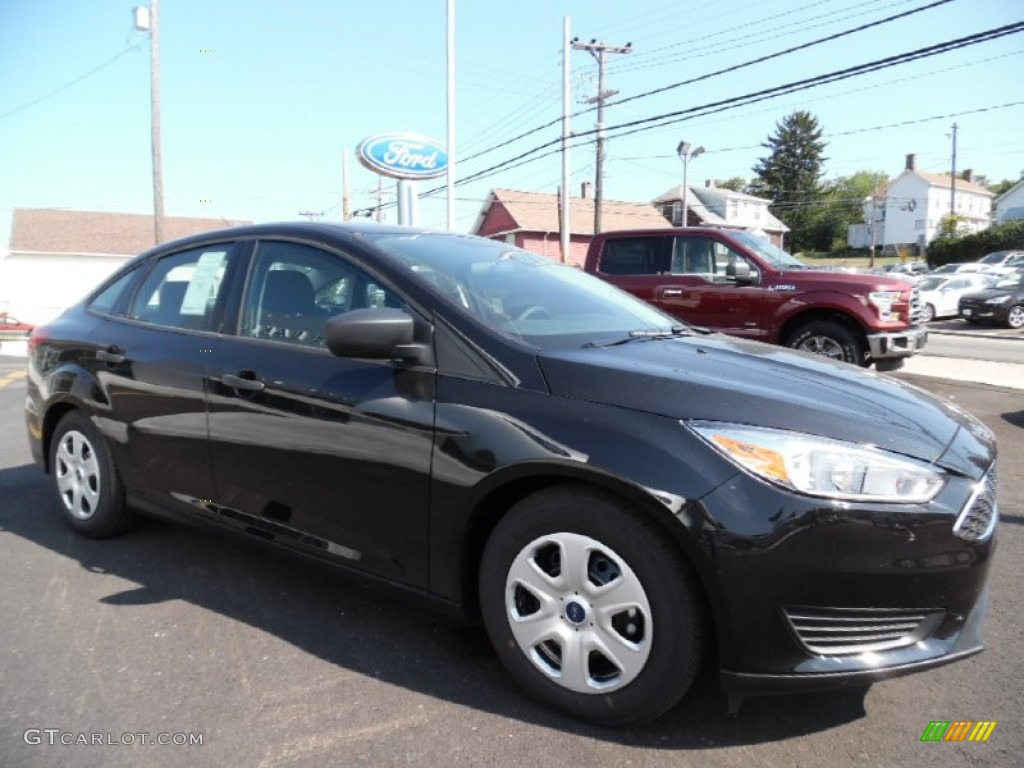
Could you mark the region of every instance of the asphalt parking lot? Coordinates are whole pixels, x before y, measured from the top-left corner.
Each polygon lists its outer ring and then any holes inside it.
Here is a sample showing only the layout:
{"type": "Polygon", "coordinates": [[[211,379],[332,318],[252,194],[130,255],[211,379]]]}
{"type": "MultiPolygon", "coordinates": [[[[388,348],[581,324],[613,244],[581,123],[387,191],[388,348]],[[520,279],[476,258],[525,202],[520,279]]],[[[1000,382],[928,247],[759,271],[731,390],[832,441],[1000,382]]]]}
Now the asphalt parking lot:
{"type": "Polygon", "coordinates": [[[506,676],[479,628],[465,627],[387,594],[371,591],[324,567],[223,534],[144,520],[119,540],[91,541],[75,536],[60,521],[44,475],[31,463],[22,429],[23,359],[0,357],[0,592],[4,609],[0,636],[0,766],[222,766],[419,765],[766,766],[1017,765],[1024,750],[1024,706],[1019,665],[1024,620],[1024,451],[1024,398],[1019,390],[900,375],[960,404],[994,428],[1000,441],[1001,520],[985,653],[965,662],[860,690],[801,696],[748,699],[733,719],[711,673],[704,676],[684,703],[657,722],[637,729],[607,730],[584,725],[533,704],[506,676]],[[987,720],[998,722],[987,743],[920,742],[922,733],[932,720],[987,720]]]}

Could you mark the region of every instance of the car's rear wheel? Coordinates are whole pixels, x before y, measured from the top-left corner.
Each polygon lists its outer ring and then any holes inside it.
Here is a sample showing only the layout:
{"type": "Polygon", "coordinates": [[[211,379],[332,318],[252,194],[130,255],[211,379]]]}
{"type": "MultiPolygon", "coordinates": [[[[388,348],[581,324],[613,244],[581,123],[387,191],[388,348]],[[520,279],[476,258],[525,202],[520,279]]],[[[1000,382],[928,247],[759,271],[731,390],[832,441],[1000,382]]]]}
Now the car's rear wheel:
{"type": "Polygon", "coordinates": [[[530,496],[515,506],[498,525],[485,547],[480,573],[481,610],[492,643],[509,672],[532,695],[568,713],[610,726],[651,719],[668,710],[686,693],[700,666],[704,641],[703,607],[692,572],[679,549],[650,521],[624,503],[583,487],[561,486],[530,496]]]}
{"type": "Polygon", "coordinates": [[[839,323],[826,320],[815,320],[798,327],[787,339],[786,346],[799,350],[860,366],[864,365],[864,351],[862,343],[854,333],[839,323]]]}
{"type": "Polygon", "coordinates": [[[80,533],[93,537],[109,536],[121,532],[130,523],[130,513],[125,505],[123,487],[103,438],[86,416],[77,411],[71,411],[62,417],[55,430],[51,443],[50,468],[54,486],[64,518],[70,526],[80,533]]]}
{"type": "Polygon", "coordinates": [[[1024,327],[1024,305],[1017,305],[1010,308],[1007,314],[1006,324],[1009,328],[1016,329],[1024,327]]]}

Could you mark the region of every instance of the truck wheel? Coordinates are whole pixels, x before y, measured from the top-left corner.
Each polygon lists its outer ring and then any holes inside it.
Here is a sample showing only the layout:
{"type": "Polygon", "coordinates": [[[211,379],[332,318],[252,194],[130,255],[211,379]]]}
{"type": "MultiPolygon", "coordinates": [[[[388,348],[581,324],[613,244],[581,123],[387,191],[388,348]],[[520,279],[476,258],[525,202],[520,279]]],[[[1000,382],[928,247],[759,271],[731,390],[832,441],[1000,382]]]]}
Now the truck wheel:
{"type": "Polygon", "coordinates": [[[799,327],[787,339],[786,346],[799,350],[860,366],[864,366],[864,352],[862,344],[855,334],[842,325],[833,321],[816,320],[799,327]]]}
{"type": "Polygon", "coordinates": [[[533,696],[572,715],[609,726],[652,719],[671,708],[688,690],[700,666],[705,637],[703,608],[695,578],[682,553],[654,524],[628,505],[587,488],[565,485],[540,492],[517,503],[500,522],[488,540],[482,559],[479,587],[482,616],[494,648],[511,675],[533,696]]]}

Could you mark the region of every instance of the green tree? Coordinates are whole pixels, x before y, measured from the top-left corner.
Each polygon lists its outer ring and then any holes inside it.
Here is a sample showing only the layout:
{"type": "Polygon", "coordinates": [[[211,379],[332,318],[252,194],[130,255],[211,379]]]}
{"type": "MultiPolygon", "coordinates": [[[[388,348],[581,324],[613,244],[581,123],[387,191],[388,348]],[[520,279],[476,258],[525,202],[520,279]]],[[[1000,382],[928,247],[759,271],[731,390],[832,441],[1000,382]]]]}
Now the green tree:
{"type": "Polygon", "coordinates": [[[745,192],[748,186],[747,180],[743,177],[735,176],[723,181],[716,181],[716,187],[738,192],[745,192]]]}
{"type": "Polygon", "coordinates": [[[865,222],[865,201],[869,198],[889,180],[884,172],[859,171],[848,176],[838,177],[823,184],[821,189],[820,204],[811,209],[806,231],[807,247],[819,251],[833,250],[846,246],[849,226],[865,222]]]}
{"type": "Polygon", "coordinates": [[[797,110],[776,124],[775,132],[761,145],[771,151],[767,157],[760,158],[752,169],[756,177],[750,185],[756,194],[772,198],[771,211],[791,228],[789,248],[796,251],[810,246],[812,238],[811,227],[821,201],[821,177],[825,158],[823,154],[826,145],[821,139],[823,130],[815,117],[807,111],[797,110]]]}

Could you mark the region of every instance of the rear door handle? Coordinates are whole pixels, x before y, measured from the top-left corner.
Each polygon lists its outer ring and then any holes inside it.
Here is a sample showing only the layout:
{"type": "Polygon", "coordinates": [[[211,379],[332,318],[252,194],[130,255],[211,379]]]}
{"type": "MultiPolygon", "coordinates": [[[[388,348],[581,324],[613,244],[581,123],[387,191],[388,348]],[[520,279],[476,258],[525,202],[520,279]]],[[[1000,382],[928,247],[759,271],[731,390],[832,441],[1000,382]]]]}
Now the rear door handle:
{"type": "Polygon", "coordinates": [[[95,354],[96,359],[108,363],[113,363],[118,364],[124,362],[126,358],[122,350],[115,346],[110,346],[107,348],[102,350],[98,350],[95,354]]]}
{"type": "Polygon", "coordinates": [[[225,374],[221,376],[221,383],[225,386],[240,390],[255,391],[262,391],[265,386],[264,382],[258,379],[252,378],[244,378],[240,376],[229,374],[225,374]]]}

